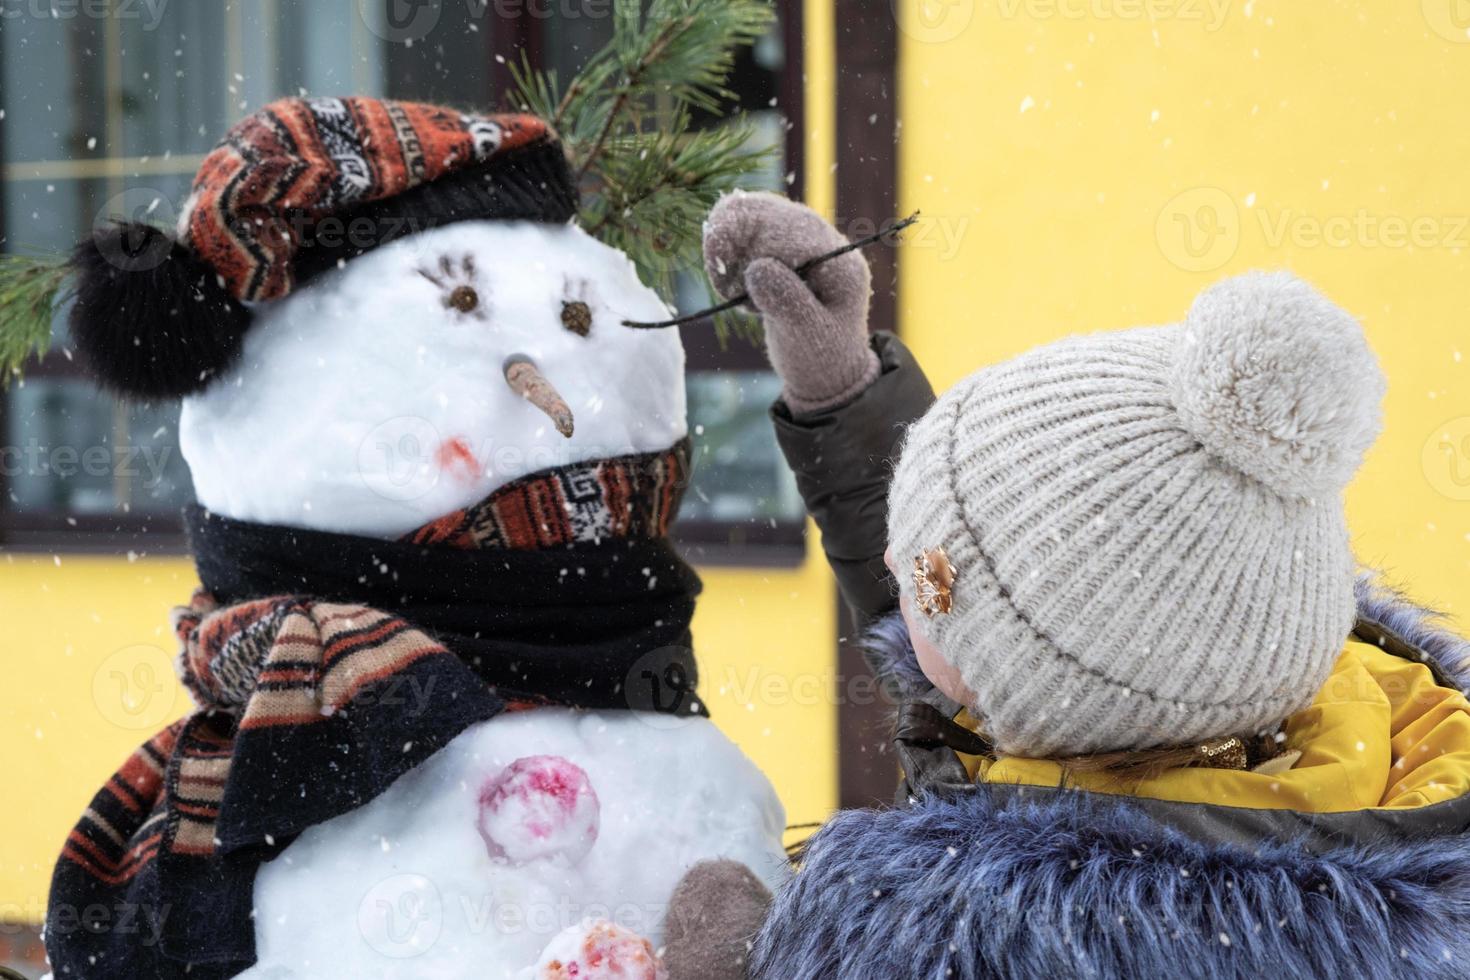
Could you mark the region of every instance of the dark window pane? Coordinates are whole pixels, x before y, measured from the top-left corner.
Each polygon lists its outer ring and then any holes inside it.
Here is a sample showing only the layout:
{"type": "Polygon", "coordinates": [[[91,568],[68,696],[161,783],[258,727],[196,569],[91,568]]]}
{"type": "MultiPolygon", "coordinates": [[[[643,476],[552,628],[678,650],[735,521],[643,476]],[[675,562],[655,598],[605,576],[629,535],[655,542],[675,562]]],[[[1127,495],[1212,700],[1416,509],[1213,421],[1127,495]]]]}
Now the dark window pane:
{"type": "MultiPolygon", "coordinates": [[[[499,93],[491,93],[491,50],[487,31],[511,25],[493,15],[496,8],[471,1],[463,3],[444,2],[437,10],[437,19],[431,19],[432,29],[419,39],[411,38],[417,31],[409,28],[411,43],[392,43],[388,65],[388,85],[390,93],[397,98],[464,106],[489,106],[499,93]]],[[[391,27],[386,32],[390,38],[393,34],[391,27]]]]}
{"type": "Polygon", "coordinates": [[[40,378],[12,389],[6,416],[7,432],[0,464],[9,489],[9,507],[15,513],[37,515],[83,515],[125,513],[139,516],[176,512],[194,496],[187,471],[176,444],[178,406],[122,406],[81,380],[40,378]]]}
{"type": "Polygon", "coordinates": [[[768,409],[780,392],[780,382],[773,374],[762,372],[696,372],[688,378],[690,424],[694,431],[696,452],[693,483],[682,512],[686,519],[725,522],[765,522],[772,525],[802,521],[804,510],[792,476],[774,440],[768,409]]]}
{"type": "MultiPolygon", "coordinates": [[[[5,252],[63,254],[78,240],[79,228],[89,227],[96,205],[94,201],[96,188],[88,187],[88,181],[31,179],[14,179],[3,182],[3,205],[6,222],[5,252]]],[[[17,168],[22,174],[26,169],[22,166],[17,168]]]]}

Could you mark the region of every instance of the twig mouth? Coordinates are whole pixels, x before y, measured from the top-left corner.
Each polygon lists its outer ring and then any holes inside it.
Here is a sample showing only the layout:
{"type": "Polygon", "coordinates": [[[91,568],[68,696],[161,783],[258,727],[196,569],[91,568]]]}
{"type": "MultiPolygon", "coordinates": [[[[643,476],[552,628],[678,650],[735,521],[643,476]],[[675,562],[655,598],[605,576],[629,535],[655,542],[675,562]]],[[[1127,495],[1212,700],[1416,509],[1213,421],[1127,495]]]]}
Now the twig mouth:
{"type": "Polygon", "coordinates": [[[503,367],[504,377],[511,390],[548,416],[562,436],[570,439],[574,432],[574,417],[571,409],[552,383],[547,379],[532,359],[522,354],[514,354],[507,358],[503,367]]]}

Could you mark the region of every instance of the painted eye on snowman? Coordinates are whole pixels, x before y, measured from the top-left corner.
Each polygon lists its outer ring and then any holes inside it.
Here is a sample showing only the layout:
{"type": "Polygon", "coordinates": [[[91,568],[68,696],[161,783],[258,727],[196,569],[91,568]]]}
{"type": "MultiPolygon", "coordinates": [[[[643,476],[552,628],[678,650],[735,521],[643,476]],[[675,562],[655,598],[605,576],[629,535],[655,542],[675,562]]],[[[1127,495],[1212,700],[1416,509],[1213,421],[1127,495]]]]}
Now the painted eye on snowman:
{"type": "Polygon", "coordinates": [[[441,256],[435,269],[420,268],[416,271],[441,290],[441,300],[445,308],[464,316],[469,316],[483,321],[488,319],[486,304],[477,283],[476,269],[473,256],[468,253],[456,259],[447,256],[441,256]]]}
{"type": "Polygon", "coordinates": [[[585,281],[572,281],[568,279],[561,304],[560,318],[564,328],[582,338],[588,337],[592,330],[594,320],[591,306],[588,301],[591,286],[585,281]]]}

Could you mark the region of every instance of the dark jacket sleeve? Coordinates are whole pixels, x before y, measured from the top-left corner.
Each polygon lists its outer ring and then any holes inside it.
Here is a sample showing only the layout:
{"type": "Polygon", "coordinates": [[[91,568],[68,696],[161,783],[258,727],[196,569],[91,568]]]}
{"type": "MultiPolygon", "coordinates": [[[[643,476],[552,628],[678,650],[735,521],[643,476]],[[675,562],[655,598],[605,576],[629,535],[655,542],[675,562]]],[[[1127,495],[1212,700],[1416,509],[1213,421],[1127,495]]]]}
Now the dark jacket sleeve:
{"type": "Polygon", "coordinates": [[[778,442],[794,475],[807,509],[822,532],[823,546],[843,596],[861,624],[894,608],[897,599],[883,560],[887,537],[887,490],[905,428],[925,413],[935,400],[931,385],[907,348],[892,334],[876,333],[871,341],[883,367],[880,376],[851,403],[798,419],[780,400],[771,408],[778,442]]]}

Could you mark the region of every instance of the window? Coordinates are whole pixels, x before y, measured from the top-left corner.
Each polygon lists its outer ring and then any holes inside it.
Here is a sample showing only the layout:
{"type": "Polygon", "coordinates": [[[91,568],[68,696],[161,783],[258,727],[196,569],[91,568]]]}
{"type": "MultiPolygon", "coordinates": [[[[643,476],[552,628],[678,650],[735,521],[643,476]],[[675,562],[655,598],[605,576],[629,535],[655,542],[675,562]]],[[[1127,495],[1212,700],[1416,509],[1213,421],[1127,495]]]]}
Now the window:
{"type": "MultiPolygon", "coordinates": [[[[201,160],[225,130],[244,113],[284,94],[352,92],[471,105],[494,105],[507,80],[503,62],[524,51],[567,74],[610,32],[606,3],[528,3],[516,19],[483,2],[432,4],[433,30],[404,44],[392,4],[262,0],[248,4],[113,5],[105,18],[82,4],[57,17],[35,4],[9,6],[0,39],[0,217],[5,251],[63,252],[96,223],[118,215],[170,222],[201,160]]],[[[63,316],[58,316],[53,352],[0,398],[0,541],[7,545],[117,552],[182,548],[178,512],[193,496],[188,471],[177,446],[177,405],[128,406],[94,390],[65,350],[63,316]]],[[[684,329],[690,357],[690,412],[699,452],[681,533],[698,558],[783,561],[799,556],[803,510],[775,444],[766,412],[778,389],[759,351],[737,339],[722,351],[707,324],[684,329]]],[[[800,74],[788,64],[799,5],[784,4],[782,25],[742,58],[732,85],[757,124],[758,138],[783,150],[756,183],[772,189],[791,186],[799,164],[788,151],[800,143],[787,137],[801,102],[800,74]]],[[[679,288],[680,306],[698,309],[708,298],[692,279],[679,288]]]]}

